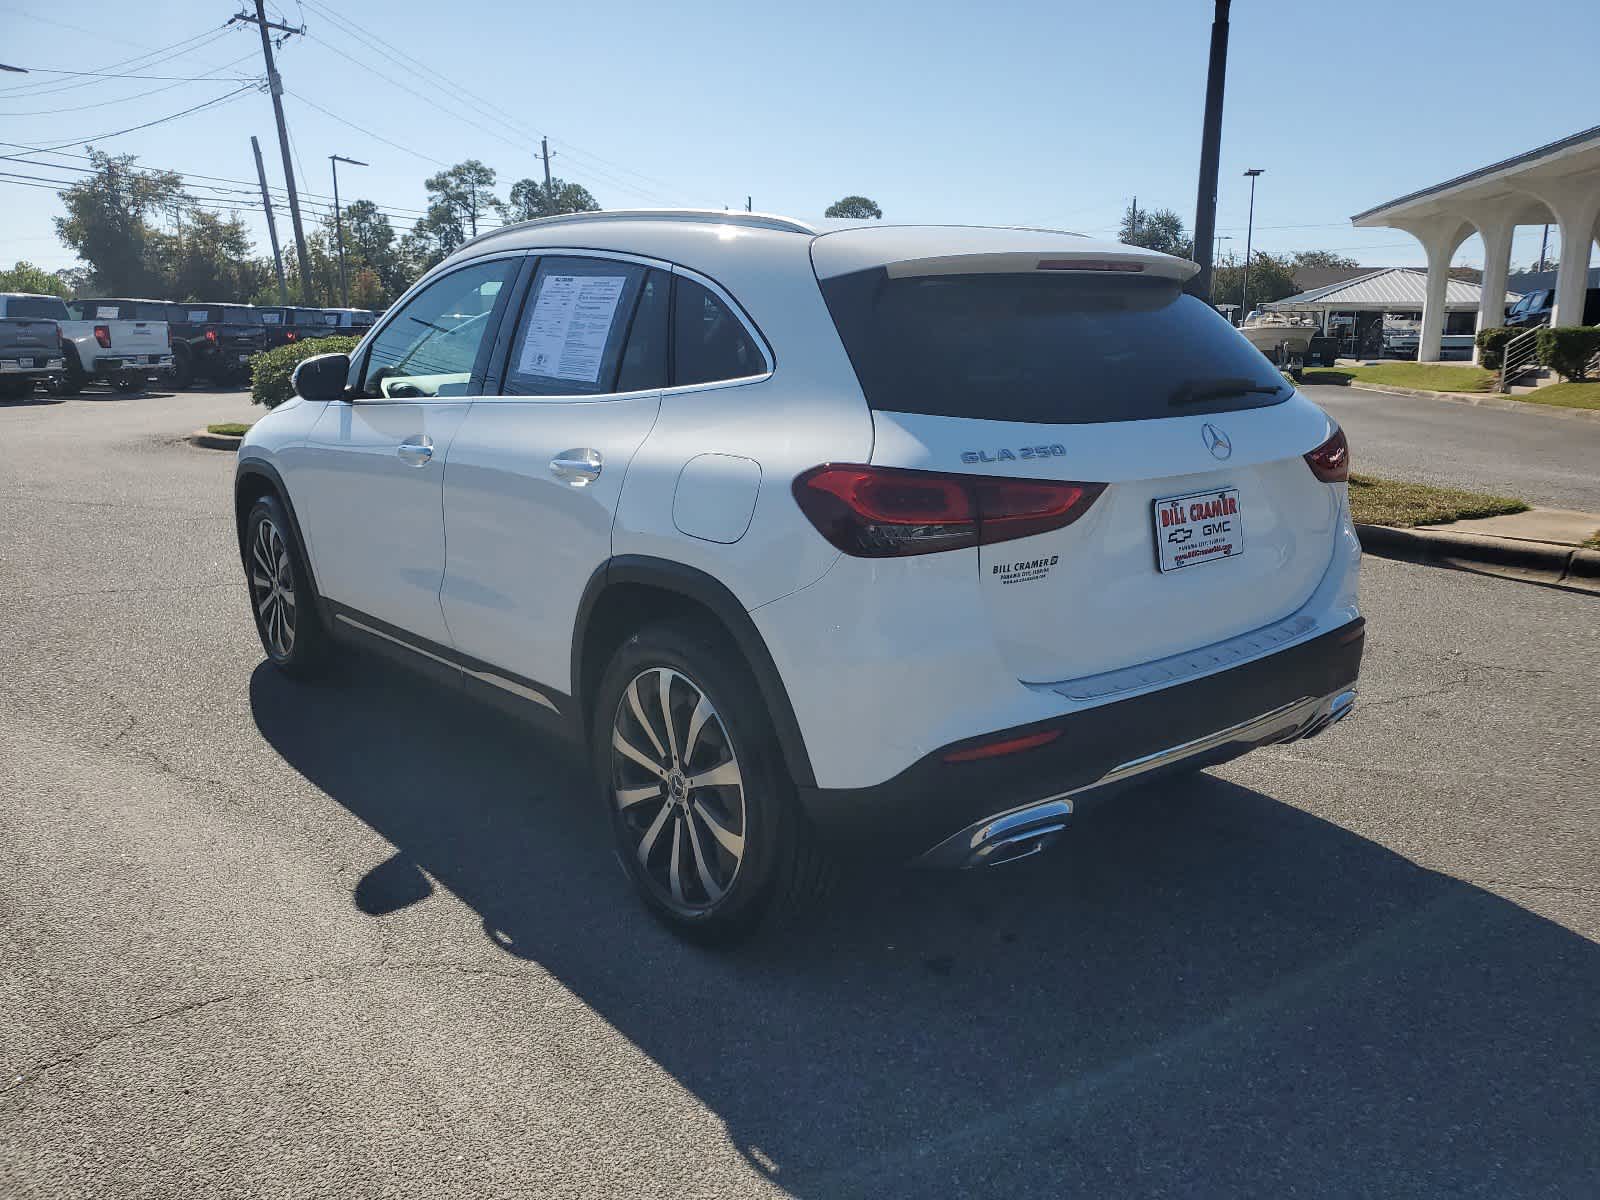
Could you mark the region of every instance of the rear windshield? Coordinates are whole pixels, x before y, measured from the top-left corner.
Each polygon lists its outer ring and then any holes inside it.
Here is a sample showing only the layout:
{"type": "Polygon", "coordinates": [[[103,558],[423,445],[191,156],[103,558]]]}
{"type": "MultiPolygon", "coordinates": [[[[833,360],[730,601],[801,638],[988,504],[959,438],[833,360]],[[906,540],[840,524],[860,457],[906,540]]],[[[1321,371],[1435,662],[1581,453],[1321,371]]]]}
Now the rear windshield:
{"type": "Polygon", "coordinates": [[[167,305],[161,302],[136,300],[85,298],[69,302],[69,307],[77,319],[101,321],[110,320],[123,320],[164,322],[168,320],[167,305]]]}
{"type": "Polygon", "coordinates": [[[881,267],[822,281],[823,294],[870,406],[879,410],[1036,423],[1090,423],[1157,418],[1262,407],[1285,400],[1292,392],[1280,373],[1209,305],[1182,293],[1177,282],[1153,278],[1110,279],[1061,274],[978,274],[893,278],[881,267]]]}
{"type": "Polygon", "coordinates": [[[23,319],[41,319],[60,320],[66,317],[65,307],[61,299],[49,297],[24,297],[12,296],[5,300],[5,312],[8,317],[23,319]]]}
{"type": "Polygon", "coordinates": [[[263,324],[260,311],[252,307],[238,306],[224,306],[221,310],[221,320],[226,323],[263,324]]]}

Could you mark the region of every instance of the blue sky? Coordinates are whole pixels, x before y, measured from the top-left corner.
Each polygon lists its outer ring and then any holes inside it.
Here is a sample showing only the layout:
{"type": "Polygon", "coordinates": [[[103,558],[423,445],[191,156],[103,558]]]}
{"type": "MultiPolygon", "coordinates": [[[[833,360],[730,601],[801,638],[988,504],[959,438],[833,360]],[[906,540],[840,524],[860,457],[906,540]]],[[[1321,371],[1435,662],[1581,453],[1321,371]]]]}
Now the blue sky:
{"type": "MultiPolygon", "coordinates": [[[[744,205],[811,218],[844,193],[868,194],[893,220],[1047,225],[1109,236],[1132,196],[1144,207],[1172,207],[1192,224],[1211,2],[1159,0],[1119,4],[999,0],[985,5],[880,0],[829,10],[759,2],[455,3],[418,0],[271,0],[268,13],[308,27],[280,52],[290,130],[312,193],[330,193],[327,156],[337,152],[372,164],[341,170],[341,197],[367,197],[396,210],[397,229],[424,205],[423,179],[444,164],[475,156],[499,171],[503,196],[514,179],[539,173],[537,137],[550,136],[556,174],[585,184],[604,206],[744,205]],[[382,42],[428,64],[449,86],[394,55],[382,42]]],[[[1260,166],[1255,245],[1271,251],[1334,248],[1370,264],[1421,264],[1420,249],[1399,231],[1352,229],[1350,213],[1599,122],[1593,57],[1600,16],[1591,0],[1547,0],[1533,25],[1484,0],[1348,0],[1332,5],[1234,0],[1218,225],[1243,250],[1248,192],[1242,169],[1260,166]],[[1485,72],[1504,81],[1485,91],[1485,72]]],[[[120,71],[164,79],[0,74],[0,140],[48,147],[165,116],[223,95],[262,70],[254,28],[221,32],[231,0],[77,0],[70,6],[0,0],[0,62],[88,72],[190,38],[192,42],[120,71]]],[[[248,137],[260,136],[271,183],[283,181],[267,95],[249,90],[212,108],[96,144],[155,166],[248,182],[255,178],[248,137]]],[[[0,266],[22,257],[51,269],[74,263],[49,223],[61,209],[52,191],[0,178],[0,266]]],[[[0,172],[70,179],[81,158],[32,155],[58,167],[0,161],[0,172]]],[[[1539,227],[1521,228],[1512,256],[1521,265],[1538,256],[1539,227]]],[[[222,203],[249,203],[249,189],[223,182],[203,194],[222,203]]],[[[1476,237],[1458,251],[1457,264],[1482,261],[1476,237]]],[[[260,206],[243,214],[266,252],[260,206]]]]}

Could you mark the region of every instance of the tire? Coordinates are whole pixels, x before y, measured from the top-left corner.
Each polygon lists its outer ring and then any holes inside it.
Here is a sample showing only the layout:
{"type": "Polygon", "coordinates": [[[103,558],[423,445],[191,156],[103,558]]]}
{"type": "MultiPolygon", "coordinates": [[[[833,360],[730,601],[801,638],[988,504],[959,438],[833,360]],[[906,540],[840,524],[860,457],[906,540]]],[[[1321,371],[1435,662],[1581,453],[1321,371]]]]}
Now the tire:
{"type": "Polygon", "coordinates": [[[171,385],[174,391],[186,390],[193,383],[193,370],[187,355],[181,354],[175,356],[173,373],[171,377],[171,385]]]}
{"type": "Polygon", "coordinates": [[[64,369],[56,388],[57,393],[63,395],[76,395],[81,393],[88,379],[75,352],[69,349],[65,356],[64,369]]]}
{"type": "Polygon", "coordinates": [[[332,641],[322,623],[318,598],[297,548],[292,526],[280,501],[270,494],[257,500],[250,511],[245,524],[244,563],[252,614],[265,653],[274,666],[293,678],[312,678],[326,670],[333,656],[332,641]]]}
{"type": "Polygon", "coordinates": [[[123,375],[115,378],[112,384],[116,391],[122,394],[129,394],[141,391],[143,387],[142,380],[133,376],[123,375]]]}
{"type": "Polygon", "coordinates": [[[712,625],[693,621],[674,621],[648,626],[629,637],[615,653],[598,686],[590,728],[591,765],[612,830],[617,857],[648,910],[677,935],[702,945],[729,945],[753,935],[758,928],[792,921],[810,910],[832,884],[836,871],[800,808],[762,697],[747,667],[712,625]],[[701,703],[709,707],[696,726],[701,703]],[[662,712],[671,715],[671,733],[662,712]]]}
{"type": "Polygon", "coordinates": [[[29,397],[33,389],[34,381],[30,378],[25,379],[6,379],[0,380],[0,399],[23,399],[29,397]]]}

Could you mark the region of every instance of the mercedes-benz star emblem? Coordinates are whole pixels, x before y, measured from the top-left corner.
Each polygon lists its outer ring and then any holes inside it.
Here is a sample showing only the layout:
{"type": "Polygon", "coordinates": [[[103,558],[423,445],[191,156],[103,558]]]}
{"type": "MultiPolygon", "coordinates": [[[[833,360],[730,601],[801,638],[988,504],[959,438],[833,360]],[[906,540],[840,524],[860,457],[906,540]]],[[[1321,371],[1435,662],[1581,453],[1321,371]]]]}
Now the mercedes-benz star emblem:
{"type": "Polygon", "coordinates": [[[1210,423],[1206,423],[1202,428],[1201,432],[1204,443],[1214,458],[1222,460],[1230,457],[1232,448],[1230,440],[1224,432],[1210,423]]]}

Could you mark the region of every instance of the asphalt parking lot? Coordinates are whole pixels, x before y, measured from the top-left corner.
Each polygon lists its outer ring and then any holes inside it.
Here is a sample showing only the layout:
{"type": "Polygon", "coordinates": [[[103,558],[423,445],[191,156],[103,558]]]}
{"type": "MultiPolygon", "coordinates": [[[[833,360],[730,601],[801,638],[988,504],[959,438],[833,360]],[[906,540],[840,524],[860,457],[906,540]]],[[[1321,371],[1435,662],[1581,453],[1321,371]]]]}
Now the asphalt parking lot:
{"type": "Polygon", "coordinates": [[[185,394],[0,407],[0,1137],[0,1196],[1183,1196],[1592,1196],[1600,1192],[1600,742],[1596,718],[1600,608],[1592,597],[1369,557],[1363,578],[1369,648],[1357,713],[1324,737],[1134,793],[1080,822],[1054,853],[982,875],[879,874],[850,880],[831,913],[803,933],[724,957],[682,946],[643,917],[616,867],[572,753],[383,665],[358,659],[319,686],[292,685],[261,665],[230,526],[231,457],[176,440],[204,422],[251,417],[244,394],[185,394]]]}

